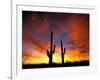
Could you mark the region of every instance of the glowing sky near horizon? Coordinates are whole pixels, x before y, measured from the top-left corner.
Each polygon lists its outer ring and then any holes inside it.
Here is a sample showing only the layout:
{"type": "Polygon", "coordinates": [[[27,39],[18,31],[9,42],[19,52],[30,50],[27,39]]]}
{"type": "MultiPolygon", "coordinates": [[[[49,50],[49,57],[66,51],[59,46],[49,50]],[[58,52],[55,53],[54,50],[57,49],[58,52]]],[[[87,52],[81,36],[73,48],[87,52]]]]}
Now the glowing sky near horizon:
{"type": "Polygon", "coordinates": [[[63,13],[45,12],[41,12],[27,11],[23,11],[22,14],[22,58],[23,64],[35,64],[48,63],[48,59],[46,51],[48,50],[46,49],[50,49],[50,31],[53,31],[53,39],[54,43],[56,46],[56,50],[53,56],[53,62],[57,63],[61,63],[61,47],[60,42],[62,39],[65,48],[66,48],[65,58],[65,62],[68,61],[74,62],[75,61],[89,60],[89,14],[70,13],[63,13]]]}

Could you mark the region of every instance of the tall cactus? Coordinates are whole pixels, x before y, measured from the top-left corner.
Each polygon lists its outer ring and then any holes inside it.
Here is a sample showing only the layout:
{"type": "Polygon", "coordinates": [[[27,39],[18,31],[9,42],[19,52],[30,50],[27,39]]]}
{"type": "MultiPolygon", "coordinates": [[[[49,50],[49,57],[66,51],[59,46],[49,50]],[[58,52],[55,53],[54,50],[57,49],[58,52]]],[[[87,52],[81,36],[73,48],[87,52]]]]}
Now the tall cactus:
{"type": "Polygon", "coordinates": [[[52,57],[55,51],[55,45],[53,45],[53,32],[51,32],[51,39],[50,46],[50,50],[51,51],[47,50],[47,55],[49,59],[49,64],[52,64],[52,57]]]}
{"type": "Polygon", "coordinates": [[[64,64],[64,60],[65,48],[63,48],[63,43],[61,39],[61,52],[62,64],[64,64]]]}

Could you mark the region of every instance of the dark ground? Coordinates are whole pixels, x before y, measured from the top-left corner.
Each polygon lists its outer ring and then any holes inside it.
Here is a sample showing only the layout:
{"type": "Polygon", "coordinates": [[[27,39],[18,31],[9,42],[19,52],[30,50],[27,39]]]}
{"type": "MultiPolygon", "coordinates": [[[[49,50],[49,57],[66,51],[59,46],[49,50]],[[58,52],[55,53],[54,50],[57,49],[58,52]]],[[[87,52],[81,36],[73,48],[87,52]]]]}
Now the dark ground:
{"type": "Polygon", "coordinates": [[[82,61],[80,62],[72,62],[74,63],[70,62],[67,62],[63,64],[51,63],[53,64],[32,64],[22,65],[22,69],[29,69],[40,68],[44,68],[57,67],[69,67],[82,66],[89,66],[89,61],[82,61]]]}

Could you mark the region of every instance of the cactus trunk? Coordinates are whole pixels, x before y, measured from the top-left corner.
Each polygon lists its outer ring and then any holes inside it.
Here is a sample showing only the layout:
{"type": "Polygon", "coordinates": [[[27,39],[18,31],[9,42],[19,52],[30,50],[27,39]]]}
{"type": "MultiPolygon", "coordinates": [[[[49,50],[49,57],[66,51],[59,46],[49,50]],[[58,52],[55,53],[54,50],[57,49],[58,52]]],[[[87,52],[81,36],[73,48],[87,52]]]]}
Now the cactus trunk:
{"type": "Polygon", "coordinates": [[[63,43],[61,39],[61,52],[62,64],[64,64],[64,60],[65,48],[63,48],[63,43]]]}
{"type": "Polygon", "coordinates": [[[47,50],[47,55],[49,59],[49,64],[52,64],[52,61],[53,55],[55,51],[55,45],[53,45],[53,32],[51,32],[51,36],[50,43],[50,50],[51,51],[47,50]]]}

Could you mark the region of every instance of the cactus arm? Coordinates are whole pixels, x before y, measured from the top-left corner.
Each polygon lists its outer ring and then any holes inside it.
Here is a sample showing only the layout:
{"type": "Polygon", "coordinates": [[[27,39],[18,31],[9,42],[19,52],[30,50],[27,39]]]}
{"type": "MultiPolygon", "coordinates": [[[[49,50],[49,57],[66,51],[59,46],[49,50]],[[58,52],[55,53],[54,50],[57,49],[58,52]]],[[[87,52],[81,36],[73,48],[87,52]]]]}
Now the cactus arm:
{"type": "Polygon", "coordinates": [[[54,48],[52,52],[53,54],[55,51],[55,46],[54,44],[54,48]]]}
{"type": "Polygon", "coordinates": [[[65,54],[65,47],[64,50],[63,54],[65,54]]]}
{"type": "Polygon", "coordinates": [[[47,49],[47,56],[50,57],[49,51],[47,49]]]}

